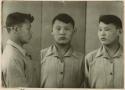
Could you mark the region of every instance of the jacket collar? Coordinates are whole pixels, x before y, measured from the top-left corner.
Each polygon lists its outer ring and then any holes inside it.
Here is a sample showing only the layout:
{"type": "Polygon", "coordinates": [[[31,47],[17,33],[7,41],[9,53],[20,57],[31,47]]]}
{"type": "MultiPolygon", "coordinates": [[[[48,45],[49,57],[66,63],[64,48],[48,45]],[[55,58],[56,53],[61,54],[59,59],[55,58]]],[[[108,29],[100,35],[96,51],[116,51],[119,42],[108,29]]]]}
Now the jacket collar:
{"type": "MultiPolygon", "coordinates": [[[[107,52],[104,46],[102,45],[98,50],[96,56],[97,57],[101,57],[101,56],[105,58],[110,58],[110,57],[107,52]]],[[[120,57],[123,53],[123,48],[120,44],[120,46],[116,53],[115,53],[113,57],[120,57]]]]}
{"type": "Polygon", "coordinates": [[[25,57],[27,53],[26,53],[25,49],[24,49],[13,41],[9,39],[7,40],[7,44],[8,44],[16,48],[17,48],[25,57]]]}
{"type": "MultiPolygon", "coordinates": [[[[51,45],[48,49],[46,54],[46,58],[48,56],[54,55],[52,56],[59,57],[59,55],[57,49],[55,45],[51,45]]],[[[73,55],[73,56],[77,57],[77,54],[74,52],[72,47],[71,46],[65,54],[64,57],[69,57],[73,55]]]]}

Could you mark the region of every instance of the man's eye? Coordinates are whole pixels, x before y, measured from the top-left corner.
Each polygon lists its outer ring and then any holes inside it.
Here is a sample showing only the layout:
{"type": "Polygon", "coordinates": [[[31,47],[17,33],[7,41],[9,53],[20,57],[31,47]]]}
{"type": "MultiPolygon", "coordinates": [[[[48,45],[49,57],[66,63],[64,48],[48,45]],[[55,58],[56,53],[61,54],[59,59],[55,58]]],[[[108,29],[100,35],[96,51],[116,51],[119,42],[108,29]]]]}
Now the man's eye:
{"type": "Polygon", "coordinates": [[[70,28],[65,28],[66,31],[70,30],[70,28]]]}
{"type": "Polygon", "coordinates": [[[59,31],[59,30],[62,28],[58,27],[55,29],[59,31]]]}
{"type": "Polygon", "coordinates": [[[99,31],[102,31],[102,29],[99,29],[99,31]]]}
{"type": "Polygon", "coordinates": [[[105,29],[105,31],[110,31],[110,29],[105,29]]]}

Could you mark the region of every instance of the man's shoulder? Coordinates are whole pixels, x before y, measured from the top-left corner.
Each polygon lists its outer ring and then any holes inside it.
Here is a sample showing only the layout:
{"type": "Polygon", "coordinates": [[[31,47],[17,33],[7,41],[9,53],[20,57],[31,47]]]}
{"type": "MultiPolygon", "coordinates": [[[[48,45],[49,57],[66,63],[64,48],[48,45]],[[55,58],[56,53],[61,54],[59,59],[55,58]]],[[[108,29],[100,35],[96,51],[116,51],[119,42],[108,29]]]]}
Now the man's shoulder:
{"type": "Polygon", "coordinates": [[[48,50],[51,46],[48,47],[40,50],[40,54],[41,58],[45,57],[46,54],[48,50]]]}
{"type": "Polygon", "coordinates": [[[16,61],[17,63],[17,61],[22,62],[22,59],[24,59],[24,57],[21,53],[17,48],[10,45],[9,45],[7,46],[6,46],[3,52],[2,56],[2,60],[5,61],[11,62],[14,61],[12,62],[16,61]]]}
{"type": "Polygon", "coordinates": [[[47,51],[49,48],[50,47],[42,49],[41,48],[40,53],[43,53],[47,52],[47,51]]]}
{"type": "Polygon", "coordinates": [[[83,56],[83,53],[79,51],[75,50],[73,50],[73,53],[77,56],[83,56]]]}
{"type": "Polygon", "coordinates": [[[12,57],[10,58],[15,57],[19,54],[19,52],[15,47],[8,45],[7,45],[3,51],[3,52],[2,56],[5,57],[10,57],[8,58],[12,57]]]}
{"type": "Polygon", "coordinates": [[[48,51],[49,47],[46,48],[40,50],[41,55],[42,54],[44,54],[48,51]]]}
{"type": "Polygon", "coordinates": [[[85,59],[84,58],[84,53],[83,53],[80,51],[74,50],[73,48],[73,52],[72,55],[74,56],[79,60],[85,59]]]}
{"type": "Polygon", "coordinates": [[[98,49],[94,50],[88,53],[85,57],[86,59],[90,59],[95,58],[96,55],[98,51],[98,49]]]}
{"type": "Polygon", "coordinates": [[[9,68],[13,67],[17,64],[19,63],[22,64],[23,62],[22,58],[23,59],[24,58],[19,57],[21,56],[19,51],[17,51],[19,50],[12,46],[7,46],[4,50],[2,56],[2,67],[3,69],[9,67],[9,68]]]}

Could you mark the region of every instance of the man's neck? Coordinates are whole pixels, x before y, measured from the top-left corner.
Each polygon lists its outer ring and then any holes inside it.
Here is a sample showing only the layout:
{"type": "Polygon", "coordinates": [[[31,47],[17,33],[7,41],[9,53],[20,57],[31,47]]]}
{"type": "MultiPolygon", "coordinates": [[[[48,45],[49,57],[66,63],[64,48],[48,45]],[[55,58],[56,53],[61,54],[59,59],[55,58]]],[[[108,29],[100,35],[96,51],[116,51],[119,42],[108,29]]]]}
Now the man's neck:
{"type": "Polygon", "coordinates": [[[112,44],[108,45],[104,45],[104,46],[106,49],[108,53],[111,57],[117,52],[120,46],[119,42],[117,41],[113,42],[112,44]]]}
{"type": "Polygon", "coordinates": [[[70,44],[63,44],[63,45],[55,43],[55,45],[59,54],[59,56],[63,57],[67,51],[70,47],[70,44]]]}
{"type": "Polygon", "coordinates": [[[23,47],[23,45],[18,39],[13,37],[9,37],[10,41],[11,40],[20,46],[23,47]]]}

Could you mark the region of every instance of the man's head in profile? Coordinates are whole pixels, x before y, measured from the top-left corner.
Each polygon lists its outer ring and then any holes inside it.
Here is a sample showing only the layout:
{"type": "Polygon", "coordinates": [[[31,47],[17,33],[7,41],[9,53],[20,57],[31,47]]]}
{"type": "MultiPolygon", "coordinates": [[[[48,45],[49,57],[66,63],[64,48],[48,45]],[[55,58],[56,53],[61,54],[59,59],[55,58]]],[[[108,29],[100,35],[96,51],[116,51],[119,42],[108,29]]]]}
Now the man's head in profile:
{"type": "Polygon", "coordinates": [[[32,36],[30,29],[31,31],[31,23],[32,23],[34,19],[33,16],[29,15],[31,14],[27,14],[16,12],[14,13],[9,14],[6,20],[6,24],[7,30],[9,34],[9,38],[12,39],[17,43],[22,46],[24,44],[28,43],[30,40],[32,36]]]}

